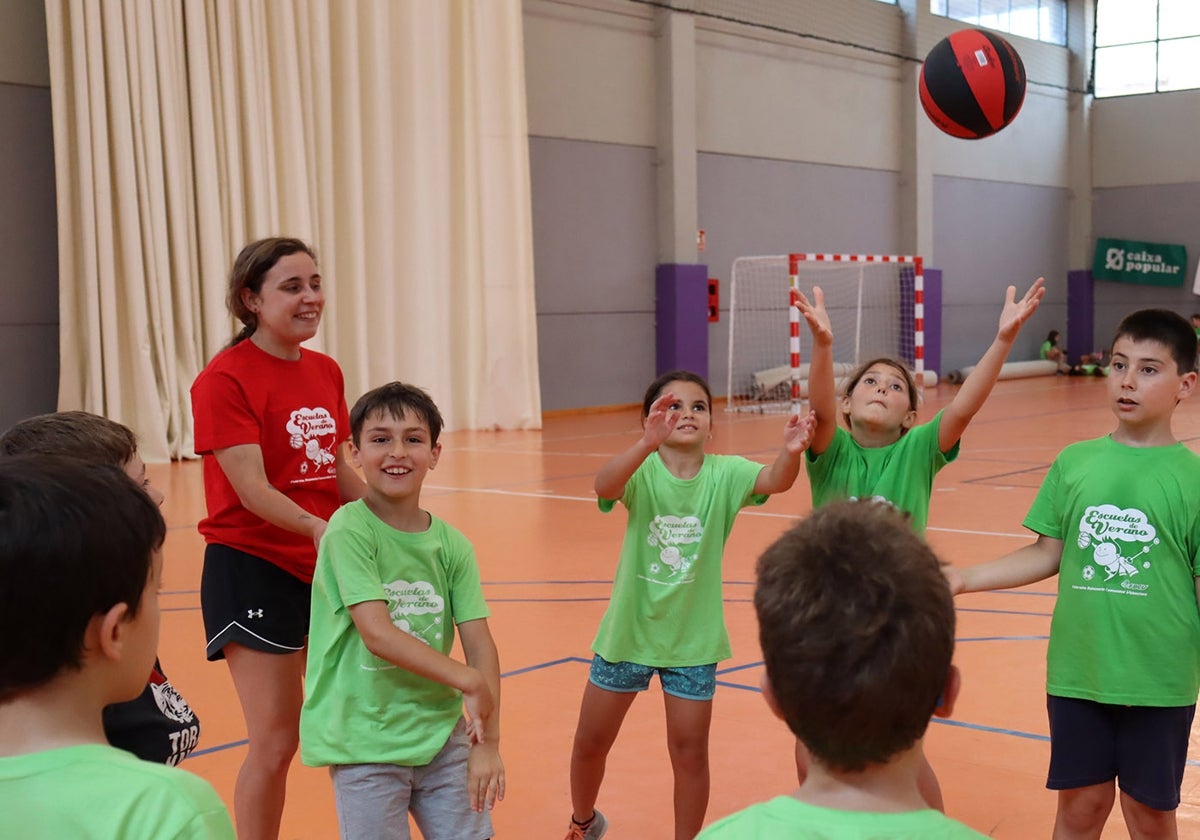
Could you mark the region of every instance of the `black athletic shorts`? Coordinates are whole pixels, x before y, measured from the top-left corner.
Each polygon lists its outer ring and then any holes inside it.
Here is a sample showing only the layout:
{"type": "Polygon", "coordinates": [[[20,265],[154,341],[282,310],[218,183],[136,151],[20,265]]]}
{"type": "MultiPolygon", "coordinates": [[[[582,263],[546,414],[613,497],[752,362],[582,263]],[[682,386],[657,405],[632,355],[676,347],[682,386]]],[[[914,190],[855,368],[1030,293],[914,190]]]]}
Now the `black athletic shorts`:
{"type": "Polygon", "coordinates": [[[206,655],[209,662],[224,658],[223,647],[234,641],[248,648],[269,653],[286,654],[303,651],[309,627],[311,585],[263,559],[224,545],[208,544],[205,551],[201,584],[201,604],[206,636],[206,655]]]}

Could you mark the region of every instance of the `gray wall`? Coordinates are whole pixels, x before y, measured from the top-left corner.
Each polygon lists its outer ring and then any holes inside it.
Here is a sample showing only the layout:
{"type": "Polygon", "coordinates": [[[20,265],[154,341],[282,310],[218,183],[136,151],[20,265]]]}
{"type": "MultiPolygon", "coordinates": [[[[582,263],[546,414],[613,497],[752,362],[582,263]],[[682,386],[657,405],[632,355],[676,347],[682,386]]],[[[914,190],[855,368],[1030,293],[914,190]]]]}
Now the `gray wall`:
{"type": "Polygon", "coordinates": [[[654,377],[655,155],[652,149],[610,144],[530,137],[530,152],[540,381],[544,411],[639,402],[641,393],[630,390],[629,382],[649,383],[654,377]]]}
{"type": "Polygon", "coordinates": [[[1012,284],[1021,295],[1038,276],[1045,276],[1048,292],[1037,312],[1022,331],[1010,354],[1011,360],[1036,359],[1040,345],[1051,328],[1066,331],[1067,253],[1067,189],[947,177],[934,179],[934,251],[939,256],[933,267],[943,270],[942,373],[975,364],[995,336],[1007,286],[1012,284]]]}
{"type": "Polygon", "coordinates": [[[58,369],[58,277],[52,120],[44,12],[41,0],[6,0],[0,7],[0,185],[0,253],[4,253],[1,287],[4,303],[0,310],[0,402],[0,431],[28,415],[55,410],[57,401],[58,369]]]}

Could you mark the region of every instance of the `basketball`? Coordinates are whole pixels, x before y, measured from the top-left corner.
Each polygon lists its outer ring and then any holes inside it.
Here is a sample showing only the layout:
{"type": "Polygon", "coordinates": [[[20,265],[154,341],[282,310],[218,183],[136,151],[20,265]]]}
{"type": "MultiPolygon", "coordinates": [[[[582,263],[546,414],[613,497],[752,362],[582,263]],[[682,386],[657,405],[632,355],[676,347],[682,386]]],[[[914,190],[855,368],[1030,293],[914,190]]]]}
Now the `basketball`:
{"type": "Polygon", "coordinates": [[[949,35],[932,48],[923,62],[919,84],[920,101],[930,120],[945,133],[958,138],[979,139],[992,135],[1004,128],[1016,117],[1023,103],[1026,87],[1026,76],[1022,60],[1010,43],[996,34],[978,29],[964,29],[949,35]]]}

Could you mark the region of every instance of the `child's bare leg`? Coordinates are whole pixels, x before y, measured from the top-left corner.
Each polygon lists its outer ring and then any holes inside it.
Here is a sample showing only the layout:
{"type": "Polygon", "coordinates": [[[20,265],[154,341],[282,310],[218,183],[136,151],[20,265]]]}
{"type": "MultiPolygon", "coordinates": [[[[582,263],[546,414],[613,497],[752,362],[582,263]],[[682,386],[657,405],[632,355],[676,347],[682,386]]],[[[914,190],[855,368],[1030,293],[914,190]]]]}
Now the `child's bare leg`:
{"type": "Polygon", "coordinates": [[[1110,781],[1101,784],[1058,791],[1058,805],[1053,834],[1054,840],[1093,840],[1099,838],[1115,800],[1115,783],[1110,781]]]}
{"type": "Polygon", "coordinates": [[[709,763],[709,736],[712,708],[712,700],[692,700],[665,694],[665,700],[668,746],[674,777],[675,840],[692,840],[702,827],[708,803],[710,778],[709,763]]]}
{"type": "Polygon", "coordinates": [[[1131,840],[1176,840],[1178,834],[1175,810],[1163,811],[1151,808],[1135,800],[1122,790],[1120,796],[1120,803],[1131,840]]]}
{"type": "Polygon", "coordinates": [[[573,817],[580,824],[592,819],[596,801],[605,772],[607,756],[636,694],[607,691],[588,681],[581,705],[571,758],[570,777],[573,817]]]}
{"type": "Polygon", "coordinates": [[[305,666],[305,653],[273,654],[257,651],[232,642],[223,649],[243,712],[249,741],[246,757],[239,771],[234,790],[234,811],[238,840],[274,840],[278,837],[285,797],[288,770],[299,744],[299,719],[303,696],[302,676],[305,666]]]}
{"type": "Polygon", "coordinates": [[[922,798],[931,808],[944,812],[945,808],[940,784],[932,767],[927,757],[922,756],[922,764],[918,773],[918,788],[922,798]]]}

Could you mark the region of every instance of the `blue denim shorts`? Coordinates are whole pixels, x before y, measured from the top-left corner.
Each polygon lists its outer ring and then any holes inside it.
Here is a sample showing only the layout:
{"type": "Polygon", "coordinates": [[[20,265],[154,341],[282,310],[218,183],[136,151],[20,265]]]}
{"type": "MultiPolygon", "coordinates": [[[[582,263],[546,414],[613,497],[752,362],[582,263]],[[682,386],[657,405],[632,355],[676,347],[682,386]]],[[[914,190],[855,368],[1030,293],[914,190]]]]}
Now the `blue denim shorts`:
{"type": "Polygon", "coordinates": [[[716,681],[716,663],[675,668],[647,666],[631,662],[610,662],[596,653],[591,664],[589,679],[594,685],[606,690],[621,693],[641,692],[647,689],[654,674],[658,674],[664,692],[673,696],[690,700],[711,701],[715,693],[716,681]]]}

